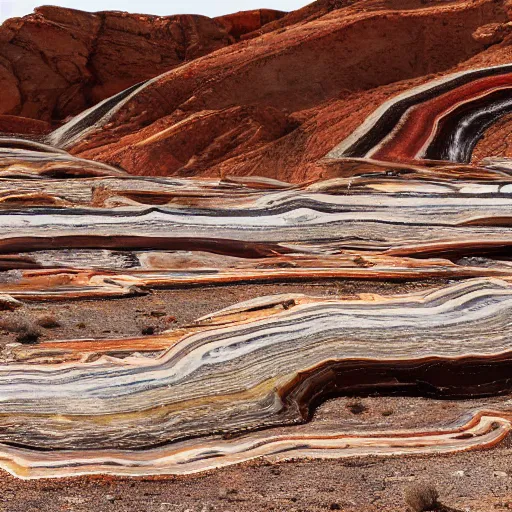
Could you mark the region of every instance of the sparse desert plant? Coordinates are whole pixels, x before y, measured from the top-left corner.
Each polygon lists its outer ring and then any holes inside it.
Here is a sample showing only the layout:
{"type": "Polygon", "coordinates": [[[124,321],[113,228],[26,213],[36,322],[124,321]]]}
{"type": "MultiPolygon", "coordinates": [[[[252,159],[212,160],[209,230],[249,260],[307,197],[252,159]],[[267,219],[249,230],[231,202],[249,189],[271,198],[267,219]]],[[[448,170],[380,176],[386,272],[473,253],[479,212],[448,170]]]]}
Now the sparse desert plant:
{"type": "Polygon", "coordinates": [[[153,326],[146,326],[141,329],[142,336],[143,335],[151,335],[155,334],[156,330],[157,329],[153,326]]]}
{"type": "Polygon", "coordinates": [[[12,333],[17,333],[16,341],[25,344],[30,344],[37,343],[41,335],[41,333],[33,320],[26,318],[14,317],[12,318],[0,321],[0,328],[12,333]]]}
{"type": "Polygon", "coordinates": [[[35,328],[30,328],[26,330],[21,332],[20,332],[16,338],[19,343],[26,344],[33,344],[37,343],[41,335],[40,331],[35,328]]]}
{"type": "Polygon", "coordinates": [[[25,329],[28,322],[26,319],[16,316],[0,320],[0,329],[13,333],[17,333],[22,331],[25,329]]]}
{"type": "Polygon", "coordinates": [[[411,485],[405,490],[405,501],[412,512],[421,512],[433,510],[439,506],[439,494],[436,488],[433,484],[426,482],[422,482],[411,485]]]}
{"type": "Polygon", "coordinates": [[[349,402],[346,407],[350,410],[351,413],[356,415],[361,414],[367,410],[367,407],[360,401],[352,401],[354,402],[349,402]]]}

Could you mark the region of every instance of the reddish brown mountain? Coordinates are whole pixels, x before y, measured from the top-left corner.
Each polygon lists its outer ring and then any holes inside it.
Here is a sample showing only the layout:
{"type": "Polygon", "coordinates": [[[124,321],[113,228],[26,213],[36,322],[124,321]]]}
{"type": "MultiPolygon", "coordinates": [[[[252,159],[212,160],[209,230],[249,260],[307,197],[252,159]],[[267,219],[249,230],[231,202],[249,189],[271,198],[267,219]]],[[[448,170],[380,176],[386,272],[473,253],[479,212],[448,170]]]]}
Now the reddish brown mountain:
{"type": "Polygon", "coordinates": [[[286,13],[281,11],[266,9],[258,9],[260,10],[243,11],[215,18],[216,21],[221,23],[225,27],[229,34],[237,40],[245,38],[248,35],[252,36],[254,34],[263,32],[263,27],[284,17],[286,13]]]}
{"type": "Polygon", "coordinates": [[[39,64],[5,65],[3,111],[41,119],[60,118],[76,112],[140,80],[163,74],[124,104],[100,129],[92,131],[68,149],[80,156],[114,164],[136,174],[196,176],[237,175],[264,175],[298,182],[323,173],[320,160],[385,99],[436,75],[471,66],[483,66],[512,61],[508,21],[509,2],[497,0],[448,1],[444,0],[321,0],[287,15],[270,11],[240,13],[215,19],[185,16],[162,18],[117,13],[89,14],[54,8],[43,8],[27,18],[6,22],[1,30],[12,37],[0,47],[0,55],[17,63],[12,52],[26,51],[39,64]],[[69,44],[41,35],[49,30],[81,48],[71,50],[69,44]],[[47,76],[37,70],[41,63],[49,78],[42,82],[34,77],[47,76]]]}
{"type": "Polygon", "coordinates": [[[276,11],[257,11],[214,20],[203,16],[182,15],[163,17],[112,12],[89,13],[57,7],[45,6],[37,9],[31,15],[6,21],[0,29],[0,82],[3,92],[0,98],[0,114],[12,114],[44,120],[58,120],[77,113],[99,101],[141,81],[155,76],[201,56],[234,43],[241,34],[259,29],[262,23],[274,20],[283,14],[276,11]]]}

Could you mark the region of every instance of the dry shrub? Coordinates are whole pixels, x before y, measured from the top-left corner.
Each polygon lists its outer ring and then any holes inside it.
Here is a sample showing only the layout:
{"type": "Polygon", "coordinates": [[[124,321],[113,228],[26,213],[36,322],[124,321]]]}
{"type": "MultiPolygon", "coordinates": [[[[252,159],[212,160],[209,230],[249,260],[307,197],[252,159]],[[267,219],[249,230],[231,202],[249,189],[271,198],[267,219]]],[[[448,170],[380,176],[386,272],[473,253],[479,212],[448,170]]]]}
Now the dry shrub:
{"type": "Polygon", "coordinates": [[[407,488],[405,492],[405,499],[406,503],[413,512],[420,512],[429,511],[435,509],[439,504],[438,500],[439,494],[434,485],[424,482],[417,483],[407,488]]]}
{"type": "Polygon", "coordinates": [[[41,335],[41,333],[33,320],[19,317],[14,317],[12,318],[0,321],[0,328],[12,333],[17,333],[16,341],[25,344],[32,344],[37,343],[41,335]]]}

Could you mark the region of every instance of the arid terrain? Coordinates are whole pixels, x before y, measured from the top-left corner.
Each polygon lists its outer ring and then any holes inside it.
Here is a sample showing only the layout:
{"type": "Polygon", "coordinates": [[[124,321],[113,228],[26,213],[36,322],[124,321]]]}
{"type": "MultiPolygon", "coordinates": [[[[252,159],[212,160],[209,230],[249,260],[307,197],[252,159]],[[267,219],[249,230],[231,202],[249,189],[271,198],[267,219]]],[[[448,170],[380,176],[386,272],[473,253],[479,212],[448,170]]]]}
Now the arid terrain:
{"type": "Polygon", "coordinates": [[[432,510],[484,512],[512,509],[512,7],[509,0],[319,0],[297,11],[256,10],[212,18],[194,15],[157,16],[119,12],[91,13],[44,5],[25,17],[6,20],[0,30],[0,511],[273,511],[422,512],[409,498],[416,484],[437,489],[432,510]]]}

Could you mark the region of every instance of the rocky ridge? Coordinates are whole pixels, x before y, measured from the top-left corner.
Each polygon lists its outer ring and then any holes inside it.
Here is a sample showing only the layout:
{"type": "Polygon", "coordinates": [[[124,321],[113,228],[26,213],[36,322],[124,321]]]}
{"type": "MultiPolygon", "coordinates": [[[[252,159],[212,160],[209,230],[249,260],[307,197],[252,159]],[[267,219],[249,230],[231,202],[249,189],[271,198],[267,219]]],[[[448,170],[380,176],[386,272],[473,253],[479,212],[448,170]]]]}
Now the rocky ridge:
{"type": "Polygon", "coordinates": [[[6,21],[0,30],[2,36],[0,78],[5,93],[0,104],[0,113],[50,121],[63,120],[136,83],[152,78],[152,82],[128,101],[110,119],[67,150],[80,156],[118,166],[133,174],[195,176],[260,175],[296,182],[319,178],[325,174],[323,157],[384,100],[438,75],[481,65],[503,64],[510,61],[509,2],[487,0],[457,2],[410,0],[404,3],[391,0],[320,1],[288,14],[265,10],[239,13],[214,19],[197,16],[159,17],[112,12],[92,14],[51,7],[41,7],[31,16],[6,21]]]}
{"type": "Polygon", "coordinates": [[[262,10],[214,19],[197,15],[154,16],[113,12],[90,13],[59,7],[45,6],[35,9],[34,13],[24,17],[7,20],[0,29],[0,83],[4,92],[0,101],[0,113],[50,121],[60,121],[134,84],[170,70],[182,64],[234,43],[244,32],[259,29],[260,25],[281,16],[279,11],[262,10]]]}

